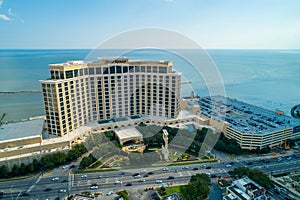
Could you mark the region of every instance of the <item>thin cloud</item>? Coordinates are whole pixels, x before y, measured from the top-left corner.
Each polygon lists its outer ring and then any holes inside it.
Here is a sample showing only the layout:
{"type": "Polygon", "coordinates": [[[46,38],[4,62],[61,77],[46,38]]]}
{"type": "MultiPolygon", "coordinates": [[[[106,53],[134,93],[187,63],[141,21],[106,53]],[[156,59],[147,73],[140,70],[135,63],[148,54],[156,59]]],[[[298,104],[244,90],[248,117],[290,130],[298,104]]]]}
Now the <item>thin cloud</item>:
{"type": "Polygon", "coordinates": [[[10,18],[4,14],[0,14],[0,19],[6,21],[11,21],[11,18],[10,18]]]}
{"type": "Polygon", "coordinates": [[[0,9],[2,5],[3,4],[3,0],[0,0],[0,9]]]}
{"type": "Polygon", "coordinates": [[[8,9],[8,14],[12,16],[17,16],[13,13],[11,8],[8,9]]]}

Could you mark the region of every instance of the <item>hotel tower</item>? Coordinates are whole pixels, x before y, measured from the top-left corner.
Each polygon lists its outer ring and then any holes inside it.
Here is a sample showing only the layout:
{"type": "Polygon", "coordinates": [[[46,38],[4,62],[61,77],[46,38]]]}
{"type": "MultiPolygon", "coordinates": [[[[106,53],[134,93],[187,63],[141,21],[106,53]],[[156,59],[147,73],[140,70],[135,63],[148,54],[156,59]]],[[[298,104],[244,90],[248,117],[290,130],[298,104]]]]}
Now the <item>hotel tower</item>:
{"type": "Polygon", "coordinates": [[[49,64],[51,77],[49,79],[40,81],[42,85],[44,104],[49,134],[62,136],[92,121],[98,121],[130,116],[148,116],[168,118],[176,118],[180,110],[180,90],[181,74],[177,72],[172,71],[172,61],[140,61],[130,60],[126,58],[100,58],[95,62],[73,61],[57,64],[49,64]]]}

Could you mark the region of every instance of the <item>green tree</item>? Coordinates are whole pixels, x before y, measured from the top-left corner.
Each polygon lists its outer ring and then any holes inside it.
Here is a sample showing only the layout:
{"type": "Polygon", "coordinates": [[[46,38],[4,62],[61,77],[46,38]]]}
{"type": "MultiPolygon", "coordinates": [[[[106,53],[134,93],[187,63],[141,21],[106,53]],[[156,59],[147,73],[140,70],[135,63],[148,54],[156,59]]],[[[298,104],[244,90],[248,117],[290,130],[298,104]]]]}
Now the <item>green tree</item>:
{"type": "Polygon", "coordinates": [[[84,169],[91,165],[94,161],[93,158],[93,156],[87,156],[89,157],[85,157],[81,160],[80,165],[80,167],[84,169]]]}
{"type": "Polygon", "coordinates": [[[239,178],[246,175],[247,176],[252,180],[254,181],[266,189],[270,189],[270,188],[274,187],[274,185],[269,176],[266,174],[256,169],[252,170],[245,167],[236,167],[230,174],[235,176],[239,178]]]}
{"type": "Polygon", "coordinates": [[[19,166],[19,171],[20,175],[22,175],[26,174],[27,170],[26,172],[26,165],[23,163],[22,162],[20,168],[19,166]]]}
{"type": "Polygon", "coordinates": [[[35,170],[39,170],[40,168],[40,164],[38,160],[36,159],[34,159],[32,165],[33,163],[34,169],[35,170]]]}
{"type": "Polygon", "coordinates": [[[189,181],[188,185],[184,186],[181,187],[181,192],[185,198],[187,200],[200,200],[205,199],[208,197],[210,190],[209,186],[211,185],[210,178],[205,174],[197,174],[192,176],[190,182],[189,181]]]}
{"type": "Polygon", "coordinates": [[[41,168],[42,170],[51,169],[55,167],[55,163],[54,156],[51,154],[47,155],[46,155],[41,158],[40,162],[41,168]]]}
{"type": "Polygon", "coordinates": [[[125,199],[125,200],[129,200],[130,199],[129,196],[128,192],[125,190],[123,190],[119,192],[119,195],[125,199]]]}
{"type": "Polygon", "coordinates": [[[0,178],[7,178],[9,174],[9,171],[7,166],[6,165],[2,165],[0,169],[0,178]]]}
{"type": "Polygon", "coordinates": [[[81,156],[81,154],[78,149],[72,149],[70,150],[69,151],[67,156],[67,160],[71,161],[75,160],[81,156]]]}
{"type": "Polygon", "coordinates": [[[75,147],[75,149],[76,149],[82,154],[86,153],[88,151],[83,143],[79,144],[78,143],[75,147]]]}
{"type": "Polygon", "coordinates": [[[11,171],[11,176],[14,176],[12,177],[17,176],[19,175],[19,167],[15,164],[14,164],[11,171]]]}
{"type": "Polygon", "coordinates": [[[30,173],[35,171],[34,164],[33,163],[29,163],[26,167],[26,171],[30,173]]]}
{"type": "Polygon", "coordinates": [[[61,165],[65,163],[66,161],[66,156],[63,152],[59,152],[55,154],[53,154],[53,160],[54,160],[56,165],[61,165]]]}

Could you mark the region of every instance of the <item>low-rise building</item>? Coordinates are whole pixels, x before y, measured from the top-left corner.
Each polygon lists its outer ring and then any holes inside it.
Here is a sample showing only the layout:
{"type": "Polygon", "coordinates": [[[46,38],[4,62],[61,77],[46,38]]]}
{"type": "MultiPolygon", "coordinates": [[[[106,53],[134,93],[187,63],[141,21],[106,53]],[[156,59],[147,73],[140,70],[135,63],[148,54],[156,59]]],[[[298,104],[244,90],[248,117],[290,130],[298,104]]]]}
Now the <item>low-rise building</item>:
{"type": "Polygon", "coordinates": [[[266,190],[261,186],[246,176],[233,182],[231,186],[227,187],[226,194],[227,195],[223,196],[223,200],[266,200],[267,198],[266,194],[266,190]]]}

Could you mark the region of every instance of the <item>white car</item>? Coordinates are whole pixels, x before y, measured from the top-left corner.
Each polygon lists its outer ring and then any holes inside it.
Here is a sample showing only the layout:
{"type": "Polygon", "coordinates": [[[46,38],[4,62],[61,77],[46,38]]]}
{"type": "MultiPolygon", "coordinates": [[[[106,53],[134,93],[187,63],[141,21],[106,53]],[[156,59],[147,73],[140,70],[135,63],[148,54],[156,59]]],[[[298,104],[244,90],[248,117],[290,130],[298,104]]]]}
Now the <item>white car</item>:
{"type": "Polygon", "coordinates": [[[56,177],[52,178],[52,181],[58,181],[59,179],[59,177],[56,177]]]}
{"type": "Polygon", "coordinates": [[[60,189],[59,192],[62,193],[66,193],[68,191],[65,189],[60,189]]]}
{"type": "Polygon", "coordinates": [[[143,179],[139,179],[141,180],[138,180],[138,182],[145,182],[147,180],[143,179]]]}
{"type": "Polygon", "coordinates": [[[134,179],[141,178],[141,175],[137,175],[133,177],[136,178],[134,179]]]}
{"type": "Polygon", "coordinates": [[[183,166],[182,169],[189,169],[189,167],[187,166],[183,166]]]}
{"type": "Polygon", "coordinates": [[[112,191],[109,192],[105,194],[108,196],[109,196],[115,193],[112,191]]]}
{"type": "Polygon", "coordinates": [[[61,168],[64,169],[65,169],[69,167],[69,165],[65,165],[61,168]]]}
{"type": "Polygon", "coordinates": [[[95,190],[98,189],[98,186],[95,185],[90,187],[91,190],[95,190]]]}
{"type": "Polygon", "coordinates": [[[115,184],[122,184],[122,181],[118,180],[117,181],[116,179],[115,184]]]}
{"type": "Polygon", "coordinates": [[[165,167],[165,168],[162,169],[162,171],[168,171],[169,169],[165,167]]]}
{"type": "Polygon", "coordinates": [[[163,183],[163,181],[161,180],[156,180],[155,182],[156,184],[163,183]]]}
{"type": "Polygon", "coordinates": [[[226,167],[228,168],[232,166],[233,165],[227,164],[226,167]]]}
{"type": "Polygon", "coordinates": [[[87,178],[87,175],[82,175],[81,178],[87,178]]]}

